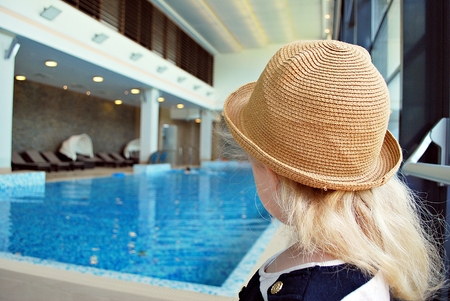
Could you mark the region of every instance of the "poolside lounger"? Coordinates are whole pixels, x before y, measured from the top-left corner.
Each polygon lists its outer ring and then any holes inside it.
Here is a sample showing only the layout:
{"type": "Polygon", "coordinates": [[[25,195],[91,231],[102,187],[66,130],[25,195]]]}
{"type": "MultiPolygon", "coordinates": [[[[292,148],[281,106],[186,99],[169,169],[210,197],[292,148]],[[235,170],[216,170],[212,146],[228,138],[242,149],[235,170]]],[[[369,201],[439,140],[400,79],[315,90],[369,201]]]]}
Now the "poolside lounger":
{"type": "Polygon", "coordinates": [[[32,162],[37,163],[50,163],[53,170],[58,171],[63,169],[68,170],[72,169],[71,168],[70,163],[66,162],[62,162],[60,161],[59,163],[55,162],[50,162],[45,159],[41,155],[38,151],[34,150],[28,150],[24,152],[25,156],[32,162]]]}
{"type": "Polygon", "coordinates": [[[127,166],[131,166],[135,164],[134,160],[128,159],[126,159],[118,153],[116,153],[112,152],[114,153],[109,153],[110,156],[117,161],[123,162],[122,163],[122,165],[127,166]]]}
{"type": "Polygon", "coordinates": [[[11,167],[12,165],[12,170],[35,170],[46,171],[50,172],[51,170],[51,164],[47,162],[48,163],[40,163],[26,162],[21,155],[17,152],[12,152],[12,162],[11,167]]]}
{"type": "Polygon", "coordinates": [[[89,169],[94,168],[101,165],[100,162],[102,161],[98,158],[94,157],[89,157],[84,155],[76,154],[76,162],[83,162],[85,166],[85,168],[89,169]]]}
{"type": "Polygon", "coordinates": [[[109,166],[109,165],[114,167],[123,166],[124,164],[123,162],[116,160],[111,157],[105,152],[101,152],[96,154],[96,156],[102,161],[101,164],[103,164],[105,166],[109,166]]]}
{"type": "Polygon", "coordinates": [[[44,151],[46,152],[41,152],[42,156],[49,162],[52,164],[59,165],[57,164],[66,166],[67,164],[69,165],[71,170],[73,170],[77,168],[80,169],[84,170],[85,166],[84,162],[70,161],[62,161],[54,152],[50,151],[44,151]]]}

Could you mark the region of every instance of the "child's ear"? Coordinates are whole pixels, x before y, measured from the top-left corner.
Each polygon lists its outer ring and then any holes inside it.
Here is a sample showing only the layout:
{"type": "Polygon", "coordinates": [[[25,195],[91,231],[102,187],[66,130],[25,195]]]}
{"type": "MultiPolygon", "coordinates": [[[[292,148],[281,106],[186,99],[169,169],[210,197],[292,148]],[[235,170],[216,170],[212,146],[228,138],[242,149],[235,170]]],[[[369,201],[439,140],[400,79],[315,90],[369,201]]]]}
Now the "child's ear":
{"type": "Polygon", "coordinates": [[[280,182],[280,180],[279,175],[266,166],[264,166],[268,175],[269,175],[271,189],[274,191],[278,190],[280,182]]]}

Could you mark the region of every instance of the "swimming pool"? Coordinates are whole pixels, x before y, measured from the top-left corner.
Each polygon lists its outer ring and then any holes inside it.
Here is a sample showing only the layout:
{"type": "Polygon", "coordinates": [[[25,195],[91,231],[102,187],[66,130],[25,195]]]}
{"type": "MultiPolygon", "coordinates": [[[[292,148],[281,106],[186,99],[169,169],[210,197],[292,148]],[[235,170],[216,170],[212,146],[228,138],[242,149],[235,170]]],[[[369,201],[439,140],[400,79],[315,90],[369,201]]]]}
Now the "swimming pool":
{"type": "Polygon", "coordinates": [[[0,219],[0,233],[7,233],[7,241],[0,245],[3,256],[32,262],[82,270],[92,273],[146,282],[186,288],[201,291],[230,295],[223,287],[227,286],[235,293],[237,288],[229,283],[242,283],[252,262],[248,258],[257,258],[257,253],[262,251],[269,235],[260,236],[263,232],[271,234],[274,230],[267,214],[257,198],[250,167],[243,165],[239,168],[211,169],[195,169],[189,174],[176,170],[154,175],[115,175],[111,177],[46,183],[45,190],[32,189],[27,193],[22,189],[3,202],[9,202],[9,215],[0,219]]]}

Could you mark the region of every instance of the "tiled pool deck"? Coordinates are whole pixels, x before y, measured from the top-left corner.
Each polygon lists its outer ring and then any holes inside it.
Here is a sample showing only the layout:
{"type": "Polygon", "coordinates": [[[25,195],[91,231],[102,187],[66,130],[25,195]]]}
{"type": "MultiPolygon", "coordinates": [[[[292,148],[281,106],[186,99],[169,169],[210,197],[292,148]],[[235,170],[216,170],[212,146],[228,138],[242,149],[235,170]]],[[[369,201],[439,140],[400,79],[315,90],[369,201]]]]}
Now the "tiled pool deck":
{"type": "MultiPolygon", "coordinates": [[[[118,298],[117,300],[141,300],[132,298],[145,297],[149,300],[235,300],[237,293],[262,262],[274,253],[284,248],[286,244],[277,223],[272,223],[265,231],[222,286],[218,287],[165,280],[150,277],[146,277],[66,264],[0,252],[0,301],[7,300],[29,300],[22,295],[32,289],[36,282],[47,280],[40,287],[50,286],[55,296],[61,294],[65,296],[56,298],[56,300],[70,300],[69,295],[77,294],[81,291],[92,291],[86,300],[115,300],[110,293],[131,294],[125,298],[118,298]],[[29,290],[14,289],[26,286],[29,290]],[[2,287],[7,283],[11,283],[7,288],[2,287]],[[14,298],[20,294],[20,298],[14,298]]],[[[35,190],[45,186],[45,173],[39,172],[8,174],[0,175],[0,203],[18,188],[23,191],[30,189],[35,190]]],[[[133,168],[135,173],[147,173],[160,172],[171,168],[167,165],[153,166],[137,165],[133,168]]],[[[208,164],[209,168],[221,168],[224,163],[213,164],[208,164]]],[[[48,300],[48,293],[44,288],[43,300],[48,300]]],[[[31,294],[33,300],[38,300],[35,295],[31,294]]],[[[80,300],[79,297],[72,300],[80,300]]]]}

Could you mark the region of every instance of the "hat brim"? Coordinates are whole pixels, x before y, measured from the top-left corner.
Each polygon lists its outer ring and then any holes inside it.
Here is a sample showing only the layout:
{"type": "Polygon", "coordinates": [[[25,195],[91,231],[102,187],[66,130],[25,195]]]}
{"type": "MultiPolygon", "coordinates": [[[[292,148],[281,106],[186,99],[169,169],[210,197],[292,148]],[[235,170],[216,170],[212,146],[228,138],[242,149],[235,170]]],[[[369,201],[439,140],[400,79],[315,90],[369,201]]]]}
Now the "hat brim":
{"type": "Polygon", "coordinates": [[[308,171],[290,166],[274,157],[264,150],[259,147],[249,136],[245,126],[245,118],[242,117],[242,112],[247,105],[257,82],[252,82],[242,86],[228,96],[224,104],[223,113],[226,122],[230,132],[236,141],[248,154],[262,162],[276,173],[307,186],[323,189],[332,190],[341,190],[348,191],[365,190],[385,184],[398,170],[402,160],[402,156],[401,149],[397,141],[391,133],[387,129],[379,155],[371,171],[366,175],[360,175],[356,178],[340,178],[314,174],[308,171]]]}

